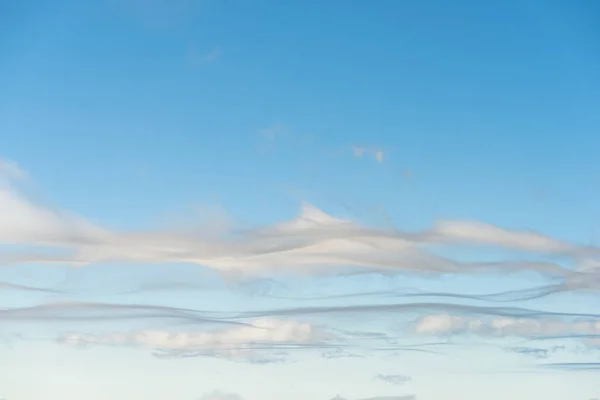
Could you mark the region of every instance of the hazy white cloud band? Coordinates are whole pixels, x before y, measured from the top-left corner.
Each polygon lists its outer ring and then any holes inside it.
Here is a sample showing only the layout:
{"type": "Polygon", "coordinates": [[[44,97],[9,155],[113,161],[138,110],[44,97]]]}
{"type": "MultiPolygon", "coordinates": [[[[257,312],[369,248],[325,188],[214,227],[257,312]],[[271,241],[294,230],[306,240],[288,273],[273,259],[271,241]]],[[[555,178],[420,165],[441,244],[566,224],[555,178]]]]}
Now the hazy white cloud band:
{"type": "Polygon", "coordinates": [[[364,226],[349,220],[334,218],[306,202],[297,218],[272,225],[245,230],[235,229],[198,229],[194,232],[165,230],[138,232],[119,231],[99,226],[71,213],[42,206],[25,197],[11,183],[18,168],[14,166],[4,175],[7,182],[0,187],[0,243],[7,245],[37,246],[35,250],[0,251],[0,262],[6,264],[31,263],[60,263],[78,265],[100,262],[153,263],[174,262],[197,264],[231,274],[259,274],[268,271],[293,271],[301,273],[331,273],[343,267],[356,267],[366,269],[421,273],[457,273],[534,271],[564,279],[562,290],[600,287],[599,269],[597,259],[600,251],[597,247],[572,244],[534,232],[509,230],[476,221],[440,221],[430,229],[422,232],[408,232],[364,226]],[[475,262],[466,262],[440,256],[429,250],[430,246],[458,246],[490,246],[547,256],[559,256],[583,267],[575,271],[553,262],[486,260],[475,262]]]}

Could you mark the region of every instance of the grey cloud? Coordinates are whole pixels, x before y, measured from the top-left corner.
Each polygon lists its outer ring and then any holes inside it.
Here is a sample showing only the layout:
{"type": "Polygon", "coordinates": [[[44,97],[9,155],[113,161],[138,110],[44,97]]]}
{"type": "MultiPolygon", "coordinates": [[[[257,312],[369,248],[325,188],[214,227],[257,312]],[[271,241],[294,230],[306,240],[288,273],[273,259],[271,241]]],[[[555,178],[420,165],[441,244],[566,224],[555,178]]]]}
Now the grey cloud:
{"type": "Polygon", "coordinates": [[[193,310],[173,307],[136,304],[123,304],[78,302],[73,301],[69,302],[57,302],[28,307],[0,309],[0,321],[44,321],[48,322],[75,321],[128,321],[141,320],[156,321],[160,320],[176,322],[192,322],[196,324],[241,325],[239,326],[249,325],[242,322],[220,318],[212,318],[203,314],[212,314],[208,312],[201,312],[193,310]]]}
{"type": "Polygon", "coordinates": [[[273,316],[282,316],[328,314],[332,315],[337,314],[373,314],[395,312],[393,313],[403,312],[407,314],[429,312],[433,311],[446,312],[452,312],[467,315],[483,315],[528,318],[555,317],[574,318],[600,318],[600,314],[594,313],[566,313],[536,310],[532,309],[516,307],[494,307],[467,305],[462,304],[442,303],[429,302],[427,303],[405,303],[383,304],[362,304],[342,306],[330,306],[296,307],[258,311],[244,312],[237,315],[241,318],[251,318],[273,316]]]}
{"type": "Polygon", "coordinates": [[[17,284],[6,282],[0,282],[0,290],[17,290],[29,292],[36,292],[50,294],[64,294],[64,292],[56,290],[44,288],[40,288],[26,285],[17,284]]]}
{"type": "Polygon", "coordinates": [[[328,359],[347,358],[363,358],[364,356],[356,353],[350,352],[346,350],[339,348],[335,348],[335,349],[324,352],[321,353],[321,357],[328,359]]]}
{"type": "Polygon", "coordinates": [[[575,353],[579,350],[563,346],[554,345],[556,346],[544,347],[536,347],[520,346],[508,348],[507,351],[538,359],[546,359],[553,355],[563,352],[570,352],[575,353]]]}
{"type": "Polygon", "coordinates": [[[523,355],[528,356],[539,359],[543,359],[548,358],[550,353],[552,353],[552,350],[547,348],[525,347],[513,347],[506,350],[523,355]]]}
{"type": "Polygon", "coordinates": [[[507,350],[519,354],[541,359],[548,358],[550,350],[548,349],[543,348],[523,347],[514,347],[507,350]]]}
{"type": "Polygon", "coordinates": [[[505,303],[528,300],[533,300],[553,294],[562,292],[562,284],[554,284],[541,287],[536,287],[529,289],[516,290],[494,293],[478,295],[447,292],[434,292],[426,291],[415,288],[399,288],[367,292],[356,292],[337,295],[302,297],[282,296],[274,295],[267,290],[263,291],[263,295],[279,299],[302,301],[345,299],[370,297],[381,298],[418,298],[422,297],[435,298],[463,299],[468,300],[483,301],[497,303],[505,303]]]}
{"type": "Polygon", "coordinates": [[[213,351],[199,351],[177,350],[155,350],[152,355],[159,359],[179,359],[205,357],[222,359],[232,362],[261,365],[266,364],[284,363],[290,361],[290,355],[288,352],[276,351],[269,349],[269,351],[261,352],[256,350],[241,357],[234,357],[213,351]]]}

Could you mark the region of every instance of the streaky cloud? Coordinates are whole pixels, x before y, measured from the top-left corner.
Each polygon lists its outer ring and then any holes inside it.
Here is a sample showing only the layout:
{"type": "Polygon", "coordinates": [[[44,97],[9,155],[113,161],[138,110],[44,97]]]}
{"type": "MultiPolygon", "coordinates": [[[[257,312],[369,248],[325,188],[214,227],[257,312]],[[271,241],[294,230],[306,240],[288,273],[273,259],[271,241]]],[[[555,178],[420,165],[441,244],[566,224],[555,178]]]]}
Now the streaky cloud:
{"type": "Polygon", "coordinates": [[[422,290],[415,288],[409,288],[389,289],[365,292],[358,292],[324,296],[308,296],[304,297],[280,296],[270,294],[267,290],[264,295],[276,299],[300,301],[329,300],[371,297],[386,298],[414,298],[423,297],[460,299],[486,302],[507,303],[538,299],[561,292],[561,285],[554,284],[526,289],[513,290],[494,293],[482,294],[470,294],[447,292],[435,292],[422,290]]]}
{"type": "Polygon", "coordinates": [[[549,357],[550,350],[546,348],[526,347],[512,347],[506,350],[519,354],[532,357],[539,359],[545,359],[549,357]]]}
{"type": "Polygon", "coordinates": [[[566,370],[575,371],[581,371],[600,370],[600,363],[594,362],[572,362],[570,363],[549,363],[543,364],[541,365],[547,368],[566,370]]]}
{"type": "MultiPolygon", "coordinates": [[[[573,244],[531,231],[506,229],[477,221],[440,220],[430,228],[420,232],[405,232],[397,229],[369,227],[350,220],[333,217],[309,203],[303,203],[300,213],[294,218],[267,226],[244,229],[214,229],[214,226],[182,231],[171,229],[140,231],[120,231],[100,226],[72,213],[47,207],[28,199],[10,181],[0,188],[0,243],[39,246],[61,251],[59,255],[28,251],[13,253],[0,252],[0,264],[11,265],[26,263],[56,263],[79,266],[102,262],[143,263],[179,263],[194,264],[216,270],[228,279],[238,276],[259,276],[277,273],[337,275],[353,269],[357,271],[378,271],[390,273],[429,274],[488,274],[534,272],[546,277],[559,280],[556,286],[548,288],[547,295],[562,291],[600,291],[600,268],[596,268],[600,254],[599,247],[573,244]],[[556,262],[489,260],[467,262],[440,256],[431,248],[465,246],[488,246],[561,259],[567,266],[556,262]],[[573,268],[570,264],[582,264],[585,268],[573,268]]],[[[542,291],[530,295],[544,296],[542,291]]]]}
{"type": "Polygon", "coordinates": [[[65,294],[65,292],[57,290],[46,288],[42,288],[25,285],[6,282],[0,282],[0,290],[12,290],[30,292],[36,292],[50,294],[65,294]]]}
{"type": "Polygon", "coordinates": [[[250,311],[239,313],[237,318],[253,318],[271,316],[281,316],[327,314],[349,314],[353,313],[357,314],[366,313],[373,314],[395,312],[404,312],[409,313],[433,311],[450,312],[466,314],[529,318],[550,317],[581,318],[600,318],[600,314],[596,313],[576,313],[556,312],[539,310],[517,307],[505,307],[479,306],[449,303],[424,302],[422,303],[403,303],[381,304],[361,304],[332,306],[293,307],[259,311],[250,311]]]}
{"type": "Polygon", "coordinates": [[[44,321],[48,322],[57,321],[105,321],[158,320],[185,321],[197,324],[203,323],[210,324],[247,325],[246,323],[227,319],[216,318],[205,316],[211,312],[165,306],[134,304],[102,303],[69,301],[49,303],[29,307],[11,308],[0,308],[0,321],[44,321]]]}

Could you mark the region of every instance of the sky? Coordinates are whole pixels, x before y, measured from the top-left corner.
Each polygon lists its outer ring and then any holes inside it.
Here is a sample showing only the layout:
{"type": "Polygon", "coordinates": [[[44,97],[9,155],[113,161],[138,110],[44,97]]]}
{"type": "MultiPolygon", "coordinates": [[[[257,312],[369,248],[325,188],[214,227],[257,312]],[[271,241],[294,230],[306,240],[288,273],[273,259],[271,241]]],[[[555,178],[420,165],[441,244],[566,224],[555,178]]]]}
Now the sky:
{"type": "Polygon", "coordinates": [[[593,0],[423,1],[326,1],[107,0],[99,2],[26,0],[0,3],[0,400],[90,399],[288,400],[592,400],[600,398],[600,208],[600,164],[596,163],[600,134],[600,5],[593,0]]]}

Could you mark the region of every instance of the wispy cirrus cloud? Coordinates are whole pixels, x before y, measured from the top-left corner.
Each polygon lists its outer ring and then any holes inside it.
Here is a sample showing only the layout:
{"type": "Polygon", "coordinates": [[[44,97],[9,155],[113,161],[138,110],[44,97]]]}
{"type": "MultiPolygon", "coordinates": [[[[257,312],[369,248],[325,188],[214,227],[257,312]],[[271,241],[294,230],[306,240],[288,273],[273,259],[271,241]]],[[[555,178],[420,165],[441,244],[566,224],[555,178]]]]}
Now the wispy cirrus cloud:
{"type": "Polygon", "coordinates": [[[359,146],[352,146],[352,150],[355,156],[359,158],[365,155],[370,155],[379,163],[383,163],[384,161],[385,154],[383,150],[376,148],[371,148],[359,146]]]}
{"type": "MultiPolygon", "coordinates": [[[[20,326],[25,322],[54,323],[54,327],[63,332],[58,339],[62,344],[80,347],[99,346],[122,346],[149,350],[158,358],[212,357],[247,363],[263,363],[284,362],[294,358],[295,352],[312,352],[325,358],[340,357],[365,357],[402,352],[421,352],[439,354],[426,348],[432,346],[451,345],[452,343],[433,343],[422,339],[428,336],[441,336],[469,334],[491,339],[508,338],[533,340],[558,337],[577,340],[590,348],[596,344],[588,341],[600,337],[600,314],[579,314],[555,313],[515,307],[489,307],[442,303],[417,303],[300,307],[255,311],[221,312],[139,304],[64,302],[29,307],[2,309],[0,315],[3,327],[20,326]],[[369,334],[336,329],[337,316],[354,315],[366,324],[390,313],[394,315],[395,322],[405,322],[395,330],[397,338],[391,337],[381,325],[378,331],[369,334]],[[310,322],[320,315],[327,317],[327,326],[310,322]],[[160,328],[143,328],[148,324],[161,324],[160,328]],[[70,331],[64,332],[67,326],[73,326],[70,331]],[[134,326],[139,328],[127,329],[122,327],[134,326]],[[445,310],[446,315],[438,313],[445,310]]],[[[381,375],[374,379],[396,384],[407,383],[409,378],[398,375],[381,375]]],[[[506,350],[524,354],[539,354],[543,352],[510,345],[506,350]]]]}
{"type": "Polygon", "coordinates": [[[380,271],[422,274],[494,274],[526,271],[538,273],[559,280],[537,292],[538,296],[573,290],[600,290],[600,251],[599,247],[573,244],[532,231],[506,229],[477,221],[440,220],[430,228],[419,232],[405,232],[401,230],[362,225],[354,221],[335,217],[308,203],[303,204],[300,212],[295,218],[270,225],[246,229],[235,229],[229,222],[219,230],[211,225],[209,229],[162,229],[151,231],[120,231],[97,225],[73,213],[48,207],[30,200],[11,183],[0,188],[0,244],[38,246],[24,251],[0,251],[0,264],[39,263],[61,263],[69,265],[82,265],[103,262],[144,263],[186,263],[211,268],[226,275],[253,276],[284,271],[306,274],[335,274],[344,269],[352,268],[356,271],[380,271]],[[546,257],[559,257],[573,265],[547,261],[522,261],[495,259],[468,262],[439,255],[434,249],[457,246],[482,246],[529,253],[546,257]]]}
{"type": "Polygon", "coordinates": [[[62,331],[68,325],[74,329],[60,333],[57,340],[64,345],[85,348],[95,346],[129,347],[149,350],[158,358],[210,357],[249,363],[263,363],[284,362],[294,358],[295,352],[312,352],[325,358],[360,357],[376,352],[428,351],[395,343],[384,333],[373,335],[362,335],[337,329],[333,327],[297,319],[283,318],[247,318],[244,312],[220,312],[151,305],[107,303],[63,302],[46,304],[37,306],[0,310],[0,319],[5,327],[26,322],[43,322],[48,325],[54,322],[54,326],[62,331]],[[126,329],[127,326],[142,326],[159,324],[161,328],[148,328],[126,329]],[[77,328],[87,326],[88,333],[77,328]],[[110,330],[114,325],[121,328],[110,330]]]}
{"type": "Polygon", "coordinates": [[[473,318],[444,314],[423,316],[415,324],[415,332],[422,334],[442,335],[453,334],[473,334],[500,337],[512,336],[517,337],[542,337],[547,336],[554,337],[558,335],[563,337],[571,335],[600,335],[600,318],[589,319],[577,318],[573,320],[563,320],[558,318],[530,317],[513,317],[507,316],[487,318],[473,318]]]}
{"type": "MultiPolygon", "coordinates": [[[[413,303],[302,307],[242,313],[247,317],[282,317],[305,318],[311,316],[327,315],[329,321],[335,321],[338,315],[352,315],[366,322],[371,318],[376,318],[386,315],[393,315],[396,321],[403,321],[403,328],[398,332],[408,338],[445,337],[463,335],[475,335],[484,340],[493,341],[509,339],[513,342],[505,350],[513,349],[525,340],[563,339],[572,340],[590,349],[599,346],[593,341],[600,337],[600,314],[561,313],[514,307],[494,307],[432,302],[433,303],[413,303]]],[[[379,343],[380,349],[388,351],[392,350],[395,341],[386,337],[378,338],[373,337],[373,343],[379,343]]],[[[411,350],[422,350],[426,343],[422,342],[411,350]]],[[[412,346],[405,344],[398,347],[409,352],[412,346]]],[[[452,343],[444,341],[445,346],[452,343]]],[[[376,347],[364,347],[371,350],[376,347]]]]}
{"type": "Polygon", "coordinates": [[[28,174],[15,162],[11,160],[0,159],[0,183],[3,180],[22,180],[27,178],[28,174]]]}
{"type": "Polygon", "coordinates": [[[431,301],[427,302],[390,303],[335,305],[326,305],[307,307],[295,307],[279,308],[257,311],[248,311],[238,314],[238,318],[287,317],[294,316],[325,315],[331,316],[338,315],[352,315],[364,317],[371,315],[380,315],[391,312],[395,315],[419,316],[423,319],[418,319],[413,325],[421,328],[421,333],[450,332],[458,326],[462,328],[465,322],[475,321],[473,325],[477,327],[480,320],[472,316],[499,317],[500,327],[504,322],[503,317],[510,321],[535,321],[541,319],[571,322],[575,321],[579,322],[583,320],[587,327],[589,322],[600,320],[600,313],[571,313],[547,311],[518,307],[501,307],[461,304],[431,301]]]}
{"type": "MultiPolygon", "coordinates": [[[[153,351],[156,356],[164,358],[199,357],[216,357],[238,361],[260,363],[285,361],[296,351],[314,351],[324,357],[356,357],[371,356],[379,352],[428,351],[422,347],[428,342],[409,342],[426,336],[473,335],[491,339],[502,338],[532,339],[557,338],[576,339],[589,346],[595,346],[590,340],[600,337],[600,314],[579,314],[555,313],[515,307],[491,307],[444,303],[412,303],[332,306],[294,307],[253,311],[233,311],[223,312],[141,304],[95,303],[70,301],[49,303],[37,306],[0,309],[0,319],[5,327],[26,322],[43,322],[64,330],[68,324],[74,328],[60,336],[60,343],[86,347],[103,345],[136,347],[153,351]],[[365,322],[390,314],[405,327],[397,333],[403,336],[404,340],[393,339],[384,329],[371,333],[351,332],[336,328],[337,315],[353,315],[365,322]],[[328,326],[308,322],[319,316],[327,316],[328,326]],[[122,329],[123,326],[144,326],[161,324],[162,328],[146,328],[122,329]],[[121,328],[106,332],[107,327],[115,324],[121,328]],[[89,333],[81,330],[82,326],[96,330],[89,333]],[[189,329],[181,329],[182,325],[190,325],[189,329]]],[[[375,379],[398,384],[407,382],[407,376],[380,374],[375,379]]]]}
{"type": "Polygon", "coordinates": [[[29,321],[50,323],[55,322],[62,324],[70,321],[78,323],[85,322],[113,322],[124,321],[128,322],[143,321],[190,322],[195,324],[218,325],[235,325],[244,326],[249,324],[233,320],[229,320],[211,312],[201,312],[189,309],[166,306],[142,304],[109,303],[70,301],[63,301],[61,302],[51,302],[34,306],[6,308],[0,309],[0,319],[5,325],[11,322],[25,322],[29,321]]]}
{"type": "Polygon", "coordinates": [[[52,289],[35,287],[27,285],[18,284],[6,282],[0,282],[0,290],[12,290],[16,291],[35,292],[50,294],[64,294],[64,292],[57,290],[52,289]]]}

